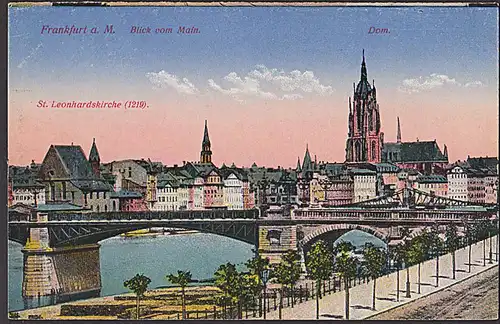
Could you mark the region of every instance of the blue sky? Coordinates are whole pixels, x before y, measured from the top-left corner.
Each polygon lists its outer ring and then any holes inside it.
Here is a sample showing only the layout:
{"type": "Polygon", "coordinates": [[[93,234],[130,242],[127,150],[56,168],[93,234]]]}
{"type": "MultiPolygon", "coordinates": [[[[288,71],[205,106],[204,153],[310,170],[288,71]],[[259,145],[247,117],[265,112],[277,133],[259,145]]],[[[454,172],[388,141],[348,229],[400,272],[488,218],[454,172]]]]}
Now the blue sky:
{"type": "Polygon", "coordinates": [[[498,142],[498,8],[438,7],[325,7],[319,8],[247,7],[33,7],[9,9],[9,88],[9,160],[18,162],[40,160],[51,143],[85,143],[96,136],[107,160],[143,156],[174,164],[198,153],[200,126],[208,118],[216,161],[245,165],[258,164],[295,166],[298,154],[302,156],[306,143],[323,160],[340,161],[344,158],[347,129],[348,97],[352,95],[352,83],[359,81],[362,49],[365,53],[369,80],[375,79],[383,129],[388,141],[395,140],[396,120],[401,117],[403,140],[438,140],[439,145],[446,144],[452,160],[477,155],[497,155],[498,142]],[[114,112],[42,110],[36,108],[38,100],[146,100],[150,108],[141,112],[119,111],[114,112]],[[98,27],[102,34],[72,35],[40,34],[43,25],[55,26],[98,27]],[[177,35],[178,26],[197,27],[201,33],[192,35],[177,35]],[[131,26],[151,27],[152,35],[130,34],[131,26]],[[387,28],[391,34],[379,35],[368,34],[370,27],[387,28]],[[153,34],[156,27],[173,27],[174,34],[153,34]],[[106,25],[113,25],[116,34],[103,34],[106,25]]]}
{"type": "Polygon", "coordinates": [[[196,75],[202,77],[215,73],[243,72],[259,64],[286,69],[311,69],[321,78],[334,82],[336,78],[351,75],[353,70],[359,68],[361,49],[365,48],[368,63],[377,61],[376,70],[390,70],[393,75],[408,76],[431,73],[439,69],[446,74],[457,74],[467,79],[483,79],[485,83],[494,81],[497,73],[494,69],[497,63],[497,10],[493,8],[280,8],[173,8],[162,7],[142,8],[95,8],[40,7],[24,9],[9,9],[10,62],[15,67],[34,51],[22,71],[12,69],[14,80],[19,76],[42,77],[48,81],[57,81],[66,74],[79,74],[83,77],[114,74],[122,77],[141,76],[148,72],[167,68],[174,73],[182,72],[192,78],[196,75]],[[39,35],[42,25],[61,26],[67,25],[98,26],[102,31],[105,25],[112,24],[117,32],[113,35],[39,35]],[[197,35],[138,35],[129,33],[132,25],[157,27],[196,26],[202,31],[197,35]],[[372,26],[390,29],[391,35],[368,35],[368,29],[372,26]]]}

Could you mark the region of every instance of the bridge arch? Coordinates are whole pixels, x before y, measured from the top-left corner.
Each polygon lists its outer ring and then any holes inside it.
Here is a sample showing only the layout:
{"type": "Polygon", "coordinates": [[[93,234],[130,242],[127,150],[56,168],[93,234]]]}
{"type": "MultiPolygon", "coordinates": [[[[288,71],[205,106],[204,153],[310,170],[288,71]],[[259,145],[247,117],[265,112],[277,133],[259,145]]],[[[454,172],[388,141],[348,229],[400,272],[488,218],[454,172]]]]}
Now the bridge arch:
{"type": "Polygon", "coordinates": [[[305,235],[303,239],[299,241],[299,245],[302,246],[309,245],[319,237],[332,232],[348,232],[352,230],[359,230],[365,232],[374,236],[378,238],[384,242],[384,243],[388,243],[389,239],[389,233],[382,230],[374,227],[356,224],[332,224],[328,225],[322,226],[305,235]]]}

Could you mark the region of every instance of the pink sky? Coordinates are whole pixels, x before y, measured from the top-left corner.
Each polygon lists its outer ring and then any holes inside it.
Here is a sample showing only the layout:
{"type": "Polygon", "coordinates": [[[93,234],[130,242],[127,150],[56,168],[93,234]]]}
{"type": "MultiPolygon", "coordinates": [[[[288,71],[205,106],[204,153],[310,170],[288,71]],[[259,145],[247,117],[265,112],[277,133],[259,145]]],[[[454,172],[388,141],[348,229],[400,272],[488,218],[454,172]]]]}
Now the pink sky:
{"type": "MultiPolygon", "coordinates": [[[[140,87],[128,88],[118,83],[104,87],[94,88],[85,85],[47,86],[43,89],[26,86],[31,92],[10,93],[9,102],[9,163],[16,165],[28,164],[33,160],[41,162],[51,144],[78,144],[88,153],[94,136],[103,162],[129,158],[150,158],[169,165],[198,160],[201,147],[204,119],[208,119],[208,123],[214,163],[218,165],[234,163],[239,166],[250,166],[254,161],[259,165],[272,166],[295,167],[298,155],[302,160],[307,142],[312,155],[317,155],[318,161],[343,162],[345,155],[344,151],[347,132],[347,98],[352,93],[340,91],[325,97],[318,96],[297,100],[271,100],[255,99],[242,104],[223,94],[209,97],[181,95],[164,90],[156,91],[140,87]],[[115,111],[77,109],[45,110],[36,107],[36,103],[40,100],[121,100],[136,99],[147,100],[150,108],[140,111],[119,110],[115,111]]],[[[411,94],[402,93],[394,89],[385,89],[378,83],[378,99],[386,142],[395,141],[397,115],[401,120],[403,141],[437,140],[442,150],[444,143],[448,146],[450,161],[462,160],[470,156],[497,156],[498,136],[497,94],[486,88],[462,89],[411,94]]]]}

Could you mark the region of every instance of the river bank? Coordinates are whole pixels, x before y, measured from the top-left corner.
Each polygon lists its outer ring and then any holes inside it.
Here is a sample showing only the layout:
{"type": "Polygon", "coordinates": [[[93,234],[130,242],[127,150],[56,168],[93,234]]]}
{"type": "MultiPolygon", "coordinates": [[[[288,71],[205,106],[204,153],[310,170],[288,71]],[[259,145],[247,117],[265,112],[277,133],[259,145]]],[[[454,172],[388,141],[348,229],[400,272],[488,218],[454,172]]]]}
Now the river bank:
{"type": "MultiPolygon", "coordinates": [[[[136,299],[134,293],[127,293],[114,296],[101,297],[70,302],[16,312],[21,320],[26,319],[71,320],[103,320],[134,319],[135,315],[136,299]]],[[[141,301],[141,309],[140,313],[142,319],[176,319],[182,312],[181,293],[181,289],[177,287],[170,287],[166,288],[160,288],[147,291],[141,301]]],[[[213,316],[214,310],[221,311],[215,304],[216,298],[222,294],[217,287],[209,286],[193,286],[191,287],[186,287],[186,311],[191,318],[209,316],[213,316]]]]}

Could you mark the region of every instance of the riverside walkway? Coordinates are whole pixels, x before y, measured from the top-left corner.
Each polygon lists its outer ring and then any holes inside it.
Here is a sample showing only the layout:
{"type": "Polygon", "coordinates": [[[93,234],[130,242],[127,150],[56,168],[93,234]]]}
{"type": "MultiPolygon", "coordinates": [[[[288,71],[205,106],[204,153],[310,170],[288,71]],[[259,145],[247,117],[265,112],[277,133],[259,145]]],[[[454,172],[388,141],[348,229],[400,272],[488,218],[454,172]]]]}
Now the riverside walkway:
{"type": "MultiPolygon", "coordinates": [[[[468,247],[456,251],[456,279],[452,279],[452,261],[451,253],[439,257],[439,287],[435,287],[436,260],[432,259],[421,264],[421,293],[417,294],[418,265],[410,267],[411,298],[406,298],[406,269],[399,272],[400,280],[400,289],[399,303],[396,299],[396,272],[390,274],[377,279],[376,288],[376,311],[371,310],[373,282],[366,283],[350,288],[350,319],[355,320],[367,319],[372,316],[444,289],[493,267],[498,267],[496,252],[497,236],[492,237],[492,246],[493,250],[492,263],[489,263],[489,239],[472,245],[471,262],[471,273],[468,273],[468,247]],[[486,266],[483,266],[483,242],[486,242],[486,266]]],[[[345,319],[345,290],[322,297],[320,301],[320,320],[345,319]]],[[[316,302],[314,298],[296,305],[292,308],[288,307],[282,309],[282,320],[310,320],[316,318],[316,302]]],[[[279,319],[278,310],[273,310],[267,314],[266,319],[279,319]]]]}

